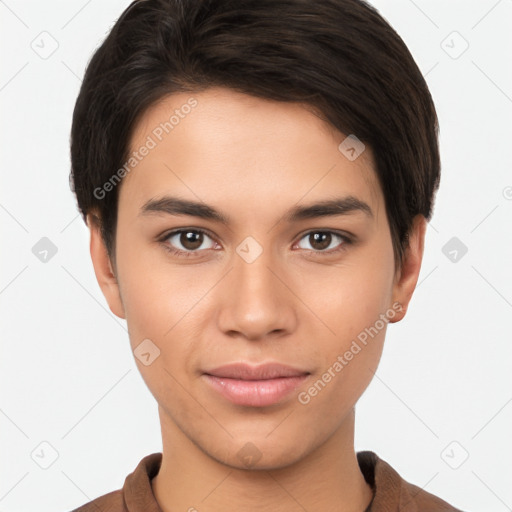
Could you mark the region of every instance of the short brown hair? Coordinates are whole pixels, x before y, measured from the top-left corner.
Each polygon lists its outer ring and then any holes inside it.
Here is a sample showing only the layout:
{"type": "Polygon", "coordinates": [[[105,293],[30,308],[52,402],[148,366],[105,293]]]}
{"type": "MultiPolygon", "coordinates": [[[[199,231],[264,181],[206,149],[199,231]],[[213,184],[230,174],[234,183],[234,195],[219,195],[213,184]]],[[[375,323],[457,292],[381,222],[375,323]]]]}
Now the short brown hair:
{"type": "Polygon", "coordinates": [[[325,120],[342,133],[352,134],[371,147],[375,156],[378,179],[384,195],[397,267],[401,265],[413,219],[418,213],[430,219],[440,176],[437,115],[426,82],[402,39],[373,7],[360,0],[136,0],[126,9],[89,62],[74,110],[71,134],[71,184],[84,220],[88,212],[97,211],[101,222],[102,236],[110,256],[114,258],[118,200],[118,187],[99,199],[95,193],[126,161],[131,135],[138,119],[150,106],[167,95],[177,92],[197,92],[213,86],[223,86],[251,95],[279,101],[305,103],[322,113],[325,120]]]}

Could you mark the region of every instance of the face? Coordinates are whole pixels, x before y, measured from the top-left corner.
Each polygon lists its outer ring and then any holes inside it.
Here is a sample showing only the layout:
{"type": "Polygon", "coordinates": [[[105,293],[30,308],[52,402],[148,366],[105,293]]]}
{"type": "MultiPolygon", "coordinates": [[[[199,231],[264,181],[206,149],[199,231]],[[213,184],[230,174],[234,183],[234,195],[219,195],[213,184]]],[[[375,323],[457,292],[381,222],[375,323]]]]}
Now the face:
{"type": "Polygon", "coordinates": [[[127,320],[131,342],[141,374],[158,403],[162,421],[177,428],[212,458],[235,467],[245,467],[244,450],[255,456],[255,467],[282,467],[307,456],[342,428],[355,404],[371,380],[381,355],[387,322],[402,319],[417,278],[422,250],[422,234],[411,237],[413,249],[403,274],[395,274],[393,250],[383,196],[376,178],[373,155],[368,147],[354,160],[354,152],[337,148],[347,136],[334,130],[304,106],[260,99],[221,88],[213,88],[200,93],[171,95],[146,112],[135,128],[130,147],[141,157],[120,184],[116,250],[115,278],[110,277],[98,232],[92,229],[91,248],[96,274],[113,312],[127,320]],[[239,363],[245,366],[224,370],[219,367],[239,363]],[[281,367],[262,367],[277,362],[281,367]]]}

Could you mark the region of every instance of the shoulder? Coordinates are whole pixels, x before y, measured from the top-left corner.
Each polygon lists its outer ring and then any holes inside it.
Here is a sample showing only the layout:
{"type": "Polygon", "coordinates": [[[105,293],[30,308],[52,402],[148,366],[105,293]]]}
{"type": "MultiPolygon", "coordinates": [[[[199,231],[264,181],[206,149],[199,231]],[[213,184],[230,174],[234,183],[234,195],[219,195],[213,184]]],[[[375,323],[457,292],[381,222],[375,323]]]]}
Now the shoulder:
{"type": "Polygon", "coordinates": [[[122,488],[99,497],[71,511],[72,512],[161,512],[155,499],[152,491],[151,480],[158,472],[160,467],[162,457],[162,453],[158,452],[146,456],[140,461],[134,471],[126,477],[122,488]]]}
{"type": "Polygon", "coordinates": [[[128,512],[124,501],[122,489],[119,489],[99,497],[71,511],[72,512],[99,512],[97,511],[106,512],[128,512]]]}
{"type": "Polygon", "coordinates": [[[385,461],[377,456],[374,452],[369,451],[357,452],[358,463],[365,479],[374,490],[374,497],[370,511],[389,510],[396,510],[402,512],[421,512],[427,510],[431,512],[463,512],[440,498],[405,480],[385,461]]]}

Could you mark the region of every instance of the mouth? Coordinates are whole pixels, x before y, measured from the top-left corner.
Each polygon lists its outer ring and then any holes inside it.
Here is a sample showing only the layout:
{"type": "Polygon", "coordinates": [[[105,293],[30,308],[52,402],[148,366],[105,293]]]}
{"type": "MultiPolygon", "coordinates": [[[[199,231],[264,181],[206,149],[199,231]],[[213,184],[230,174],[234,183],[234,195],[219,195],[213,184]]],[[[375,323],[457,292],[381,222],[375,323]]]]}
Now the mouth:
{"type": "Polygon", "coordinates": [[[236,363],[222,366],[205,372],[202,376],[212,388],[234,404],[253,407],[264,407],[278,403],[304,382],[309,376],[310,372],[285,365],[275,363],[271,363],[255,366],[243,363],[236,363]]]}

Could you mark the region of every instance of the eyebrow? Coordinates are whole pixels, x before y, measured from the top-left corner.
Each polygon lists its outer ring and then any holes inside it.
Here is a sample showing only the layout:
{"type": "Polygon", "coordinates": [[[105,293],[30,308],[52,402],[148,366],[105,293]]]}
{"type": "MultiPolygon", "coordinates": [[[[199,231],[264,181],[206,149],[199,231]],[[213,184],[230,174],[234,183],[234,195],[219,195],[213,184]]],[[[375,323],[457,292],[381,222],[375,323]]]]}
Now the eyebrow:
{"type": "MultiPolygon", "coordinates": [[[[285,221],[291,223],[303,220],[331,216],[345,215],[360,212],[371,218],[373,214],[372,210],[367,203],[353,196],[348,196],[331,199],[304,206],[295,206],[289,209],[282,217],[285,221]]],[[[226,225],[230,225],[230,218],[216,209],[202,202],[198,202],[169,196],[166,196],[161,198],[148,200],[141,208],[139,216],[155,214],[182,215],[187,215],[209,220],[216,221],[226,225]]]]}

